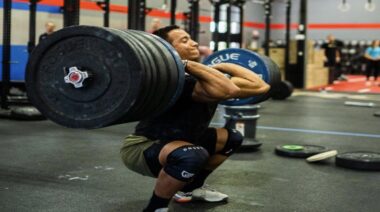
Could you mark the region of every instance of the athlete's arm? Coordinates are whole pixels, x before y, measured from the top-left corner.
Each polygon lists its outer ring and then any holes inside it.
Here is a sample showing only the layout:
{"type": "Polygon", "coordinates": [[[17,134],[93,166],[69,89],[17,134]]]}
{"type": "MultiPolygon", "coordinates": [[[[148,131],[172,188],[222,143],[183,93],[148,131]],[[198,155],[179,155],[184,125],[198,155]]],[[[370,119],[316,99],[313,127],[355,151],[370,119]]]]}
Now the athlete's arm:
{"type": "Polygon", "coordinates": [[[266,83],[255,73],[241,66],[235,64],[229,63],[220,63],[211,67],[218,70],[231,76],[231,80],[236,86],[240,88],[240,91],[233,98],[243,98],[250,97],[256,95],[263,94],[269,91],[270,86],[266,83]]]}
{"type": "Polygon", "coordinates": [[[225,100],[236,97],[240,92],[240,88],[228,78],[223,74],[219,71],[211,67],[192,61],[188,61],[186,67],[186,72],[198,79],[197,80],[192,95],[193,99],[197,101],[208,102],[220,101],[225,100]]]}

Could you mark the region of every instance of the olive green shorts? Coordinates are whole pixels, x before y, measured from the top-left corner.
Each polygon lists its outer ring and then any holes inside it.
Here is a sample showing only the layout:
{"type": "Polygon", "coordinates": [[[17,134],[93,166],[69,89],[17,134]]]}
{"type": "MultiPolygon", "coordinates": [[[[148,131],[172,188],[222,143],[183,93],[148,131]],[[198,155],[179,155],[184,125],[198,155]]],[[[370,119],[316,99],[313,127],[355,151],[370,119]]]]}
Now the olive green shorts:
{"type": "Polygon", "coordinates": [[[121,148],[120,152],[122,159],[124,163],[129,169],[145,176],[149,176],[154,177],[154,176],[150,170],[146,162],[143,152],[152,145],[155,141],[153,141],[143,136],[130,135],[125,138],[125,139],[121,148]]]}

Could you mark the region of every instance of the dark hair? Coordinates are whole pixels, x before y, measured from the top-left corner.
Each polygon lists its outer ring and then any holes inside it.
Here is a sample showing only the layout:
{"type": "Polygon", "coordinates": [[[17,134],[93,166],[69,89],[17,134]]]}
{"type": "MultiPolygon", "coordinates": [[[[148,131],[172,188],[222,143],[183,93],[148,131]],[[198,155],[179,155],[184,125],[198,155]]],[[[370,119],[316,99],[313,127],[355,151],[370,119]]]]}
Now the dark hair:
{"type": "Polygon", "coordinates": [[[176,25],[168,25],[170,26],[163,27],[159,29],[154,31],[153,34],[158,36],[169,42],[171,42],[168,39],[168,33],[171,31],[176,29],[180,29],[180,27],[176,25]]]}
{"type": "Polygon", "coordinates": [[[373,40],[371,46],[372,47],[374,48],[376,45],[377,40],[373,40]]]}

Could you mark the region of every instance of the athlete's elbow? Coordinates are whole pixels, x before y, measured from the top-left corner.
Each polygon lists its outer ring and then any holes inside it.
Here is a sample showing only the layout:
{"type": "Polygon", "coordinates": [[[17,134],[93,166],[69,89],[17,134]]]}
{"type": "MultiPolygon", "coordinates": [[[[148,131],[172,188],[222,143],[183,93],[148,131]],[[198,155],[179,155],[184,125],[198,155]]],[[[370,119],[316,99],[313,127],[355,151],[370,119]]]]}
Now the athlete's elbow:
{"type": "Polygon", "coordinates": [[[226,92],[227,99],[228,98],[232,98],[238,96],[240,94],[241,90],[239,87],[235,86],[231,86],[226,92]]]}
{"type": "Polygon", "coordinates": [[[260,89],[263,94],[267,93],[267,91],[268,93],[271,87],[269,84],[264,83],[261,87],[260,89]]]}
{"type": "Polygon", "coordinates": [[[262,83],[262,84],[257,85],[253,87],[250,89],[252,93],[250,94],[255,95],[259,95],[264,94],[270,91],[271,86],[270,85],[266,83],[262,83]]]}

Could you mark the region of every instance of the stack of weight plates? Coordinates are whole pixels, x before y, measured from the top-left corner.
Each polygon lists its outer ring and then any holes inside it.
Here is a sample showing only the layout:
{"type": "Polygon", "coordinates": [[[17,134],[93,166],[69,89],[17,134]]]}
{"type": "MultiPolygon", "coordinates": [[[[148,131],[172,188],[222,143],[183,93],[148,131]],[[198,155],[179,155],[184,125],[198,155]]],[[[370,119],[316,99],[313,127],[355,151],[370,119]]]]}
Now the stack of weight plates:
{"type": "Polygon", "coordinates": [[[44,116],[64,126],[76,128],[98,128],[120,123],[135,121],[162,113],[175,102],[182,91],[184,80],[184,70],[178,54],[169,44],[153,35],[143,32],[131,30],[127,31],[91,26],[73,26],[57,31],[44,42],[37,46],[31,55],[27,66],[26,81],[28,96],[31,101],[44,116]]]}

